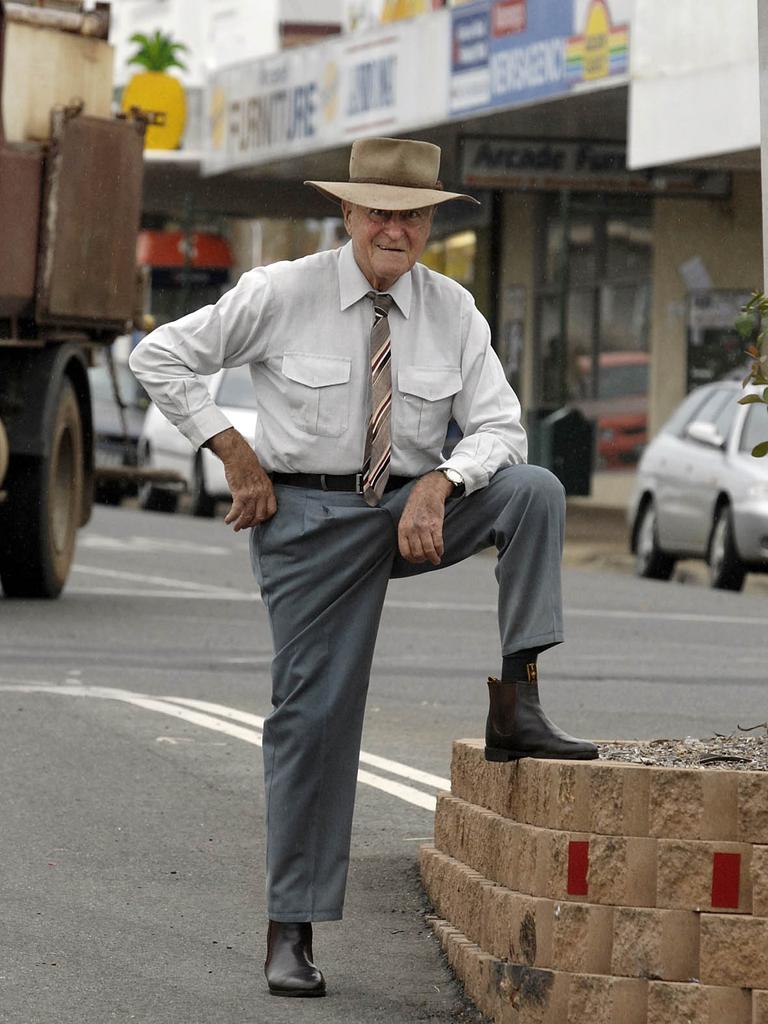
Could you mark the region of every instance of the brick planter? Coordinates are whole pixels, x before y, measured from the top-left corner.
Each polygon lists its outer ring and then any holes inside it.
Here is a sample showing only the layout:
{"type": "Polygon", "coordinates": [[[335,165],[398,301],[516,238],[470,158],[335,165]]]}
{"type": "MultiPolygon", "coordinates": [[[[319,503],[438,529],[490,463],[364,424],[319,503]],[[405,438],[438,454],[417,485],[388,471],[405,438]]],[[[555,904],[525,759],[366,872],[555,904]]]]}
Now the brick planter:
{"type": "Polygon", "coordinates": [[[481,741],[458,741],[453,749],[451,794],[438,797],[434,845],[421,848],[422,881],[437,914],[430,922],[470,998],[497,1024],[768,1024],[768,773],[660,768],[606,761],[574,762],[527,759],[510,765],[485,763],[481,741]]]}

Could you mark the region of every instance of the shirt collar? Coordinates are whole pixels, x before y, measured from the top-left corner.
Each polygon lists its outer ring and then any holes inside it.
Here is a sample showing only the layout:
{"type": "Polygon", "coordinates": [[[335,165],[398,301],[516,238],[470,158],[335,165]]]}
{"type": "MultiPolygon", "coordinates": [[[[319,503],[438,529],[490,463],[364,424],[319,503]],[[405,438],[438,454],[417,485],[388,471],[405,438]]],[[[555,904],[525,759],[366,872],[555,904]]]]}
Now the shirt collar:
{"type": "MultiPolygon", "coordinates": [[[[355,260],[351,240],[340,251],[338,266],[340,293],[340,310],[345,310],[365,296],[371,290],[371,286],[358,266],[355,260]]],[[[412,279],[410,271],[398,279],[388,291],[400,311],[406,319],[409,317],[412,293],[412,279]]]]}

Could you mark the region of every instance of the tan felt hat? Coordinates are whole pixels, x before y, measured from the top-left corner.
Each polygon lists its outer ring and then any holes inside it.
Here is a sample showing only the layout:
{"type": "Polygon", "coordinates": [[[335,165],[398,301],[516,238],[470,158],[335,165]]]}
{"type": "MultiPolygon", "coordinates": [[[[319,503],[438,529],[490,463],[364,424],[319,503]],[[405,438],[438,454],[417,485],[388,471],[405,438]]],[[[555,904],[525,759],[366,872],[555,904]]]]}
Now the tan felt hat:
{"type": "Polygon", "coordinates": [[[388,210],[408,210],[439,204],[450,200],[459,199],[480,205],[476,199],[468,195],[445,191],[438,179],[441,151],[438,146],[422,141],[382,138],[369,138],[355,141],[351,150],[348,182],[304,181],[331,199],[344,200],[370,208],[388,210]]]}

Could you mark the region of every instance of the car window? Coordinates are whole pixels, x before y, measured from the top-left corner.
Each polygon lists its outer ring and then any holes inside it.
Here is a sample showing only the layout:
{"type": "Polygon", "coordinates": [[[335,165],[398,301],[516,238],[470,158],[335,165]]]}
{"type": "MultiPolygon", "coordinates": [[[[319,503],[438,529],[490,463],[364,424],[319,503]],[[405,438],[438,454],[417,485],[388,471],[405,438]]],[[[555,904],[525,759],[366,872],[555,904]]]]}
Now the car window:
{"type": "Polygon", "coordinates": [[[735,403],[737,397],[736,390],[729,388],[716,388],[707,398],[702,406],[695,410],[695,415],[690,419],[710,423],[714,425],[729,402],[735,403]]]}
{"type": "Polygon", "coordinates": [[[743,427],[739,448],[743,451],[750,451],[758,444],[768,439],[768,409],[763,404],[751,404],[748,408],[743,427]]]}
{"type": "Polygon", "coordinates": [[[728,437],[737,413],[739,409],[738,401],[739,395],[736,391],[730,391],[728,400],[717,415],[714,421],[714,425],[719,435],[724,439],[728,437]]]}
{"type": "Polygon", "coordinates": [[[686,397],[662,427],[662,431],[677,436],[682,436],[685,427],[694,417],[698,409],[704,404],[712,390],[711,385],[694,390],[686,397]]]}
{"type": "Polygon", "coordinates": [[[256,394],[248,366],[242,366],[226,369],[223,373],[217,394],[216,401],[218,405],[238,408],[253,409],[257,408],[256,394]]]}

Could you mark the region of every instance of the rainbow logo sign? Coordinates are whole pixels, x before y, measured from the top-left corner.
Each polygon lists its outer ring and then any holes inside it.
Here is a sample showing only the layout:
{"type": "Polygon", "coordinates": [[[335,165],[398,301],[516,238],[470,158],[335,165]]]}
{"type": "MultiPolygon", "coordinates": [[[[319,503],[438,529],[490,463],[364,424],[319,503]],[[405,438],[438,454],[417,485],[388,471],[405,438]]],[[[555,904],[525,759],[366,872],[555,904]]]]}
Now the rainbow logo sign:
{"type": "Polygon", "coordinates": [[[585,28],[581,35],[571,37],[566,43],[566,79],[569,85],[606,78],[614,75],[625,74],[628,70],[629,42],[629,30],[627,25],[613,27],[606,0],[592,0],[587,13],[585,28]]]}

